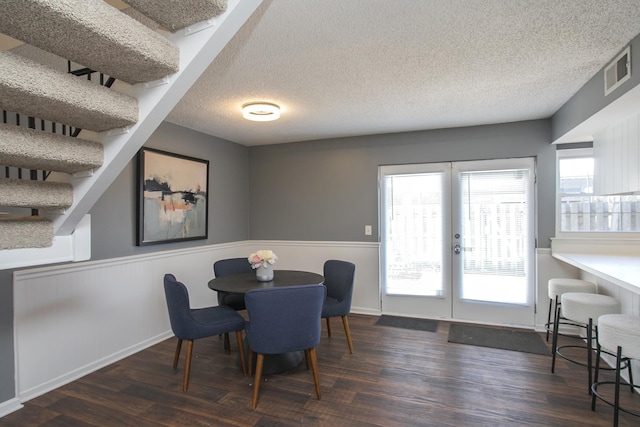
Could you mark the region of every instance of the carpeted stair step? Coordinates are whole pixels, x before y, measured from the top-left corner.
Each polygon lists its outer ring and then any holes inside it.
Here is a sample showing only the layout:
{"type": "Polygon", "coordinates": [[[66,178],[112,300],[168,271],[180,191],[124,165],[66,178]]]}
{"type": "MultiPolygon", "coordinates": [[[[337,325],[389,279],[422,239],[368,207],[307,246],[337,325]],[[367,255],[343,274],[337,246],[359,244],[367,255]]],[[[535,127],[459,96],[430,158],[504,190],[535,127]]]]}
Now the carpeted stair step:
{"type": "Polygon", "coordinates": [[[58,71],[30,60],[8,52],[0,52],[0,108],[6,110],[98,132],[132,125],[138,121],[138,103],[136,99],[66,73],[58,71]]]}
{"type": "Polygon", "coordinates": [[[0,165],[39,170],[60,172],[72,174],[77,172],[86,171],[99,168],[102,164],[104,159],[103,146],[99,143],[48,132],[43,132],[14,125],[0,124],[0,165]]]}
{"type": "Polygon", "coordinates": [[[227,7],[227,0],[189,0],[177,1],[155,0],[123,0],[129,5],[168,30],[172,32],[182,29],[194,24],[217,16],[225,11],[227,7]]]}
{"type": "MultiPolygon", "coordinates": [[[[156,80],[178,71],[180,58],[179,49],[162,35],[150,29],[101,0],[74,0],[60,1],[40,0],[4,1],[0,18],[0,32],[19,40],[113,77],[129,83],[146,82],[156,80]]],[[[166,3],[179,3],[173,0],[166,3]]]]}
{"type": "Polygon", "coordinates": [[[4,206],[28,208],[34,208],[65,209],[71,206],[73,201],[73,185],[66,183],[12,179],[0,179],[0,206],[4,206]]]}
{"type": "Polygon", "coordinates": [[[12,218],[4,219],[0,218],[0,250],[8,249],[37,248],[48,247],[52,245],[54,235],[52,222],[39,217],[30,217],[18,219],[12,218]]]}

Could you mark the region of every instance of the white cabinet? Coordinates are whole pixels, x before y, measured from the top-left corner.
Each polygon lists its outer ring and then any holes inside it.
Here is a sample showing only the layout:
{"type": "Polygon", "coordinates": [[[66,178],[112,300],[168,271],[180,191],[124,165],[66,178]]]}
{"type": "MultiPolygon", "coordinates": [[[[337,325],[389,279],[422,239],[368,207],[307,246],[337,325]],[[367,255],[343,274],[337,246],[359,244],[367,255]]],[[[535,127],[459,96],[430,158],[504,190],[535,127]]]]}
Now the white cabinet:
{"type": "Polygon", "coordinates": [[[594,135],[594,153],[595,163],[594,192],[598,195],[607,195],[640,192],[640,114],[636,114],[604,129],[594,135]]]}

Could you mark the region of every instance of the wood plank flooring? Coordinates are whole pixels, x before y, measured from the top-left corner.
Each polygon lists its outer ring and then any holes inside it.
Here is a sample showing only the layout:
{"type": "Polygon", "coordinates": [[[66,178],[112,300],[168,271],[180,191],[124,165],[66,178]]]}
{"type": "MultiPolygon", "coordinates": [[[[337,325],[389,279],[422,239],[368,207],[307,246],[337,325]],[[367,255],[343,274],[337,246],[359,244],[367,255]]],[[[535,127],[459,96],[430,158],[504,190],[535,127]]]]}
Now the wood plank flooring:
{"type": "MultiPolygon", "coordinates": [[[[237,364],[237,350],[232,339],[232,354],[224,353],[222,340],[215,338],[196,341],[188,393],[181,390],[184,361],[184,348],[178,370],[171,368],[176,339],[170,339],[46,394],[26,402],[24,408],[0,419],[1,426],[341,426],[612,426],[612,409],[600,402],[595,413],[591,411],[587,388],[586,369],[559,359],[555,374],[550,373],[551,357],[547,356],[447,343],[449,323],[441,321],[436,333],[375,326],[378,317],[352,314],[349,318],[355,350],[354,355],[349,354],[340,320],[332,319],[333,338],[328,339],[324,324],[322,340],[317,349],[322,399],[316,400],[311,371],[307,371],[303,362],[299,368],[284,374],[266,376],[262,385],[257,410],[251,410],[252,380],[243,376],[237,364]]],[[[619,426],[639,426],[640,419],[622,413],[619,426]]],[[[640,396],[635,395],[630,398],[640,408],[640,396]]],[[[622,394],[628,399],[630,394],[627,387],[622,394]]]]}

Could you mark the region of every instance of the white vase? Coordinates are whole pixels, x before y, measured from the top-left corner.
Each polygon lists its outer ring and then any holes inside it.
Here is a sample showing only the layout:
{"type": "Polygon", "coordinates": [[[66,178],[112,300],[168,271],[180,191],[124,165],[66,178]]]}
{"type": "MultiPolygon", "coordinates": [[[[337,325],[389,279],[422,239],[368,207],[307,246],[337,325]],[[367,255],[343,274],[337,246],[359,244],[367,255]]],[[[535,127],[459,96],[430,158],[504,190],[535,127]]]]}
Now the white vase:
{"type": "Polygon", "coordinates": [[[265,282],[272,281],[274,276],[273,264],[265,263],[264,264],[257,268],[256,269],[256,277],[258,281],[265,282]]]}

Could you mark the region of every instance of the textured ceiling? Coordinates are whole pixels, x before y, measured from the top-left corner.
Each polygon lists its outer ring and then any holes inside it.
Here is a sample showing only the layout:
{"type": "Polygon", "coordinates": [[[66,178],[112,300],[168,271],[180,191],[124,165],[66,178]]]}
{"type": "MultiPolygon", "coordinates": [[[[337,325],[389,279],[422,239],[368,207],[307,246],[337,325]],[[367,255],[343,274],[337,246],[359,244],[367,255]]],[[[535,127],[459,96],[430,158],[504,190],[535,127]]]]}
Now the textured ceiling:
{"type": "Polygon", "coordinates": [[[628,0],[265,0],[262,6],[219,56],[168,117],[171,122],[247,146],[349,136],[465,126],[548,118],[640,32],[640,0],[628,0]],[[251,101],[270,101],[282,106],[282,118],[274,122],[250,122],[241,118],[241,105],[251,101]]]}

